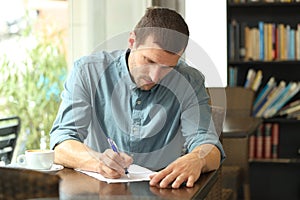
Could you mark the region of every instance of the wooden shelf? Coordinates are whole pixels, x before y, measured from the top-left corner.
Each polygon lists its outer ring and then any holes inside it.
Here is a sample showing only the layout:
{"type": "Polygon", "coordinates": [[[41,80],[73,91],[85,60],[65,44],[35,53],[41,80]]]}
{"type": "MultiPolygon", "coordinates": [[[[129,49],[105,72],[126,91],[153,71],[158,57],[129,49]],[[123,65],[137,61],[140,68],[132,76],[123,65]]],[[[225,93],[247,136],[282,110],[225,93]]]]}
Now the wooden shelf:
{"type": "Polygon", "coordinates": [[[270,3],[260,2],[249,2],[245,3],[228,3],[228,7],[231,8],[253,8],[257,9],[259,7],[264,7],[262,8],[269,7],[275,8],[277,7],[281,9],[285,7],[289,8],[290,7],[296,7],[294,6],[300,7],[300,2],[293,2],[289,3],[285,2],[274,2],[270,3]]]}
{"type": "Polygon", "coordinates": [[[283,163],[289,164],[293,163],[298,164],[300,164],[300,159],[292,158],[277,158],[275,159],[250,159],[249,162],[252,163],[276,163],[285,164],[283,163]]]}
{"type": "Polygon", "coordinates": [[[300,67],[300,60],[290,60],[274,61],[262,61],[258,60],[256,61],[228,61],[229,64],[234,65],[249,65],[247,64],[256,65],[286,65],[284,66],[289,65],[297,65],[297,67],[300,67]]]}

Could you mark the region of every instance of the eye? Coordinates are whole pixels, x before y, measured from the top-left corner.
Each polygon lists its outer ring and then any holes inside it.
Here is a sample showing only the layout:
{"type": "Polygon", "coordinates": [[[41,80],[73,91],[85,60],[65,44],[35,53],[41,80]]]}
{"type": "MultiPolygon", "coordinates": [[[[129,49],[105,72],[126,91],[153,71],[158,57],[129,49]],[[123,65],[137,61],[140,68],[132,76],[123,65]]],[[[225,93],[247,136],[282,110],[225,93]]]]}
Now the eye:
{"type": "Polygon", "coordinates": [[[154,61],[144,56],[145,63],[146,62],[151,64],[156,63],[154,61]]]}
{"type": "Polygon", "coordinates": [[[176,66],[161,66],[162,69],[169,70],[174,68],[176,66]]]}

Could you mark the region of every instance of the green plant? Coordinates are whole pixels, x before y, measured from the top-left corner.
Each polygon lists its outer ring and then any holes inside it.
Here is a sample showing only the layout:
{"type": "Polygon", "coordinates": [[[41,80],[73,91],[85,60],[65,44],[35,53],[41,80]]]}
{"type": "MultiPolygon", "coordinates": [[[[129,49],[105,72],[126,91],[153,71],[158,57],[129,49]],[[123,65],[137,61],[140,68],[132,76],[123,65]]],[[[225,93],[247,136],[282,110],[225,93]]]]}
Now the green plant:
{"type": "Polygon", "coordinates": [[[63,81],[67,72],[67,65],[66,58],[63,46],[62,37],[60,32],[47,32],[43,31],[36,33],[32,31],[34,38],[34,43],[33,47],[27,49],[26,59],[21,62],[16,62],[6,57],[0,61],[0,109],[0,115],[18,115],[21,119],[20,144],[22,149],[27,148],[40,148],[41,140],[45,140],[46,147],[49,147],[49,132],[56,115],[60,102],[59,96],[62,90],[63,81]]]}

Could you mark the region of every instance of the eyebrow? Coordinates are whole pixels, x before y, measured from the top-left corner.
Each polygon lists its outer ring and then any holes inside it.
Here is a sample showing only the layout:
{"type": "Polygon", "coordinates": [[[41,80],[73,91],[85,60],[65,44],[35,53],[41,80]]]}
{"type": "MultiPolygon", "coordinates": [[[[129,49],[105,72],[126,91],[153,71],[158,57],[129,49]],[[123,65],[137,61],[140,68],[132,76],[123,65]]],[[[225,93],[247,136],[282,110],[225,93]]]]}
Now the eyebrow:
{"type": "MultiPolygon", "coordinates": [[[[161,64],[157,63],[150,58],[146,56],[144,56],[147,60],[148,62],[158,64],[160,65],[161,64]]],[[[172,68],[176,67],[177,64],[172,66],[166,65],[161,65],[161,67],[165,67],[172,68]]]]}

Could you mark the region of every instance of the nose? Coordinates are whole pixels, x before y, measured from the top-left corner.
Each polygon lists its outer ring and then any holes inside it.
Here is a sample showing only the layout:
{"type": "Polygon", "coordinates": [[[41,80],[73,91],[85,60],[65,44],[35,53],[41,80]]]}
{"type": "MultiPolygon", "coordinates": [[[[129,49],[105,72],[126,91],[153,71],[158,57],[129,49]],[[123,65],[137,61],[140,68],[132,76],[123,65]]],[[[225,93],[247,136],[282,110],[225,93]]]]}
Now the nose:
{"type": "Polygon", "coordinates": [[[155,83],[159,82],[161,74],[161,69],[159,65],[153,65],[150,67],[150,71],[149,75],[152,81],[155,83]]]}

